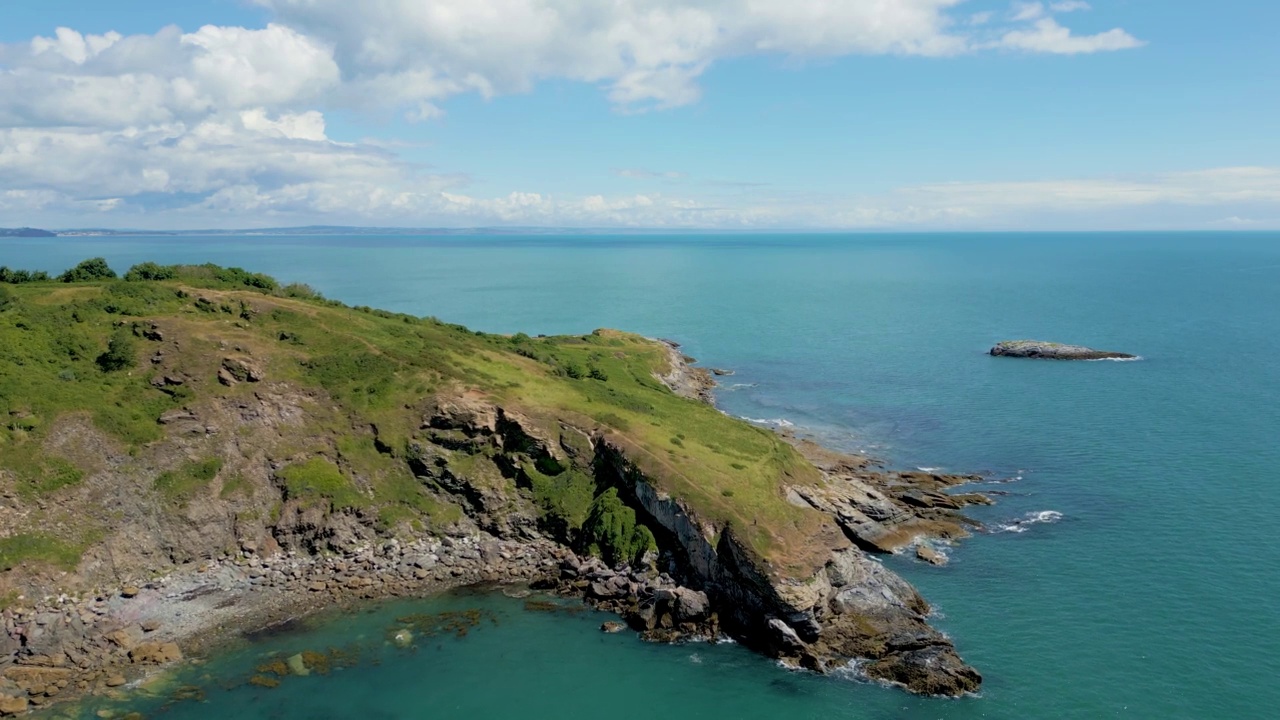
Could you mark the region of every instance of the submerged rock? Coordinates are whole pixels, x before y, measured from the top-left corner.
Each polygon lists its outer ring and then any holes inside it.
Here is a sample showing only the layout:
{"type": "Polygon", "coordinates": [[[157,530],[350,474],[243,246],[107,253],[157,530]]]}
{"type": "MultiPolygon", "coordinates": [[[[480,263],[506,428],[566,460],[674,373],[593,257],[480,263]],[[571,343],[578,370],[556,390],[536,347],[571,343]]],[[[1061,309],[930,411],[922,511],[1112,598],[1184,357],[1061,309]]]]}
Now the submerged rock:
{"type": "Polygon", "coordinates": [[[1004,341],[995,345],[988,353],[993,356],[1015,357],[1041,359],[1076,360],[1121,359],[1135,359],[1135,355],[1111,351],[1098,350],[1083,346],[1031,340],[1019,340],[1017,341],[1004,341]]]}

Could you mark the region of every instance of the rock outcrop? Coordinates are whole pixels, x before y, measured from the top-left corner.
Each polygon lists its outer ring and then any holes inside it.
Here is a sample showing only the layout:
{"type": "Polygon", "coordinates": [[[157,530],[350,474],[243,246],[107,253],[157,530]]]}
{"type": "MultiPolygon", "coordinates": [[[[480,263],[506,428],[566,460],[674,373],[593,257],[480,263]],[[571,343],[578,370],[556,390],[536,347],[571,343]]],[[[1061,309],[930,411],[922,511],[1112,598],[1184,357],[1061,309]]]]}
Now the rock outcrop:
{"type": "Polygon", "coordinates": [[[990,349],[989,355],[996,356],[1042,359],[1071,360],[1133,359],[1138,356],[1125,353],[1098,350],[1082,346],[1031,340],[1019,340],[1017,341],[1002,341],[990,349]]]}

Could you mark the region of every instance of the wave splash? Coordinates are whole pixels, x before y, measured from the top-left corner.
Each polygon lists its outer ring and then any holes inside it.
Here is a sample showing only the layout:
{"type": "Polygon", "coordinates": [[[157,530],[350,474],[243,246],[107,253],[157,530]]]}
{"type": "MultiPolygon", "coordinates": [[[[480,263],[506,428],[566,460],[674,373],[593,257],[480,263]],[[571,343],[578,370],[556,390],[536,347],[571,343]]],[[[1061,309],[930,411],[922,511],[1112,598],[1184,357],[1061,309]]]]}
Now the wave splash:
{"type": "Polygon", "coordinates": [[[740,415],[740,419],[756,424],[784,428],[794,427],[794,423],[784,418],[766,419],[762,419],[752,418],[740,415]]]}
{"type": "Polygon", "coordinates": [[[1063,513],[1053,510],[1042,510],[1028,513],[1021,518],[996,526],[992,533],[1002,533],[1006,532],[1019,533],[1027,532],[1033,524],[1053,524],[1059,522],[1063,517],[1063,513]]]}

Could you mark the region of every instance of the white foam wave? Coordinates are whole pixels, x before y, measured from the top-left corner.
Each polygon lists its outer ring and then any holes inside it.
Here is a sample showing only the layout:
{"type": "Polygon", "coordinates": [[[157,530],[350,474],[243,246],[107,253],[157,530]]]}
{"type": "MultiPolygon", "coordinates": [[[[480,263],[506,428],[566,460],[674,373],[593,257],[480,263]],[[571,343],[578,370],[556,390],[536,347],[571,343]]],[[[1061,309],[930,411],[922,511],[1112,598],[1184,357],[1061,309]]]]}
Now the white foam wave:
{"type": "Polygon", "coordinates": [[[751,388],[758,387],[758,383],[734,383],[720,386],[723,391],[733,391],[745,388],[751,388]]]}
{"type": "Polygon", "coordinates": [[[921,472],[930,473],[936,473],[940,472],[945,468],[938,467],[934,467],[918,466],[916,469],[921,472]]]}
{"type": "Polygon", "coordinates": [[[1087,360],[1085,362],[1100,362],[1104,361],[1117,362],[1133,362],[1140,361],[1144,359],[1142,356],[1133,356],[1135,357],[1123,358],[1099,358],[1087,360]]]}
{"type": "Polygon", "coordinates": [[[1051,524],[1056,523],[1063,518],[1063,514],[1057,511],[1049,510],[1030,512],[1021,518],[999,525],[992,531],[996,533],[1007,532],[1022,533],[1027,531],[1033,525],[1042,523],[1051,524]]]}
{"type": "Polygon", "coordinates": [[[752,418],[744,416],[740,416],[741,419],[757,424],[785,428],[794,427],[794,423],[789,421],[784,418],[768,419],[762,419],[752,418]]]}

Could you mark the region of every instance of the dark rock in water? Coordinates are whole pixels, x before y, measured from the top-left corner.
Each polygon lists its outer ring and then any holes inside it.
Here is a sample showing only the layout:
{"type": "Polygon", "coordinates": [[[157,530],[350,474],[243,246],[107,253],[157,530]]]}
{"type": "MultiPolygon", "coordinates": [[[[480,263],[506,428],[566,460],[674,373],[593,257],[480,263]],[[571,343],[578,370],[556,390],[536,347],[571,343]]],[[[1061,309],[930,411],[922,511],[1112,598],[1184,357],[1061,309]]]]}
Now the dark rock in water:
{"type": "Polygon", "coordinates": [[[917,693],[952,697],[977,691],[981,685],[982,677],[977,671],[963,663],[950,647],[935,645],[927,645],[919,648],[908,648],[890,655],[867,666],[866,673],[870,677],[903,685],[917,693]]]}
{"type": "Polygon", "coordinates": [[[1043,359],[1072,360],[1122,359],[1134,359],[1136,355],[1110,351],[1102,351],[1082,346],[1031,340],[1020,340],[1018,341],[1003,341],[994,346],[990,351],[990,355],[997,356],[1043,359]]]}

